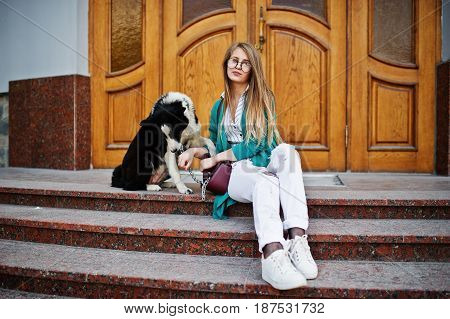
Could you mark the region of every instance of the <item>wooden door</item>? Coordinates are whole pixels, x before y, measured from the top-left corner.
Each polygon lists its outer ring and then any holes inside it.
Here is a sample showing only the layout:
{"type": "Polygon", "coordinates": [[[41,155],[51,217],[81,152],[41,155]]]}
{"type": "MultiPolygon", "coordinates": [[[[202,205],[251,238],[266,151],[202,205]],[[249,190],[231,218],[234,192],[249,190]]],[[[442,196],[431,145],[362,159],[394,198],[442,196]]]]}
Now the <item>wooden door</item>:
{"type": "Polygon", "coordinates": [[[349,69],[351,83],[349,88],[350,128],[349,169],[353,171],[381,171],[432,172],[434,164],[435,100],[435,67],[439,54],[438,44],[439,22],[436,0],[417,1],[413,0],[361,0],[350,2],[350,42],[351,52],[349,69]]]}
{"type": "Polygon", "coordinates": [[[158,25],[160,8],[159,1],[131,0],[90,0],[89,9],[90,15],[89,20],[90,38],[89,42],[91,81],[92,125],[92,163],[95,168],[107,168],[120,164],[129,144],[138,130],[140,121],[147,116],[153,104],[160,93],[159,72],[160,29],[158,25]]]}
{"type": "Polygon", "coordinates": [[[265,41],[261,51],[266,74],[276,96],[278,121],[281,134],[285,141],[296,146],[301,153],[304,168],[308,170],[345,170],[345,103],[346,11],[345,2],[327,1],[303,1],[303,5],[295,1],[192,1],[172,0],[164,2],[164,39],[163,70],[162,74],[164,91],[178,90],[190,95],[195,103],[198,117],[203,126],[202,134],[208,135],[207,126],[211,106],[223,90],[223,77],[221,69],[222,58],[228,46],[234,41],[255,41],[259,36],[260,25],[259,20],[261,13],[265,23],[262,30],[265,41]]]}
{"type": "Polygon", "coordinates": [[[260,46],[268,80],[276,96],[277,125],[285,142],[296,146],[301,154],[303,168],[307,170],[345,170],[346,162],[345,153],[346,89],[346,1],[307,0],[303,1],[281,0],[257,0],[254,9],[254,24],[257,31],[254,41],[260,46]]]}
{"type": "Polygon", "coordinates": [[[276,96],[277,120],[283,139],[299,149],[305,170],[327,170],[432,172],[434,157],[434,115],[435,65],[439,58],[439,0],[360,0],[356,1],[334,0],[209,0],[170,0],[164,1],[90,0],[90,66],[91,74],[93,167],[112,167],[119,164],[142,119],[146,116],[160,93],[175,90],[192,96],[202,128],[202,134],[207,136],[210,108],[223,89],[222,60],[226,48],[234,41],[246,41],[259,44],[267,78],[276,96]]]}

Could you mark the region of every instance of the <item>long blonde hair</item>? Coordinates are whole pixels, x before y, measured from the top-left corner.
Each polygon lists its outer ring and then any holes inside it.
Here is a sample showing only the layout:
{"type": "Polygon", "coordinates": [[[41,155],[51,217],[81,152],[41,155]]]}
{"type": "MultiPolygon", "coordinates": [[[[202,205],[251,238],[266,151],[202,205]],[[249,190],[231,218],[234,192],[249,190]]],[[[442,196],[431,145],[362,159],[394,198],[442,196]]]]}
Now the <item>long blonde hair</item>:
{"type": "Polygon", "coordinates": [[[242,42],[232,43],[226,52],[222,64],[225,88],[224,101],[224,115],[231,102],[231,81],[228,77],[227,72],[227,64],[232,54],[237,48],[241,48],[246,54],[251,65],[251,69],[249,79],[249,86],[246,97],[246,139],[247,143],[252,136],[258,141],[258,145],[262,142],[263,138],[267,138],[269,145],[274,137],[279,145],[282,141],[282,139],[277,128],[275,118],[275,98],[267,83],[263,73],[262,62],[259,54],[253,45],[242,42]],[[266,123],[265,115],[268,118],[266,123]]]}

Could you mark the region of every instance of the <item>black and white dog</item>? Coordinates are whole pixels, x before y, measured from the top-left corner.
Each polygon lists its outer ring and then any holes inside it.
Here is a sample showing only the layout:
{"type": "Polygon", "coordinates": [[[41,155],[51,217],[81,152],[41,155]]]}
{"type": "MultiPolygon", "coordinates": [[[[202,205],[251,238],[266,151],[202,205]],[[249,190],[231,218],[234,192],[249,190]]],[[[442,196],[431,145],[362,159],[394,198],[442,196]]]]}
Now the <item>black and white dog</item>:
{"type": "Polygon", "coordinates": [[[214,144],[207,138],[200,136],[200,127],[192,100],[184,94],[177,92],[169,92],[159,98],[148,117],[140,123],[141,127],[129,147],[123,159],[122,163],[113,170],[111,186],[131,190],[145,190],[160,191],[161,187],[157,184],[148,184],[154,174],[162,177],[162,182],[169,174],[174,183],[168,187],[176,187],[181,194],[189,194],[194,192],[182,182],[177,164],[176,152],[184,148],[207,146],[211,154],[215,154],[214,144]]]}

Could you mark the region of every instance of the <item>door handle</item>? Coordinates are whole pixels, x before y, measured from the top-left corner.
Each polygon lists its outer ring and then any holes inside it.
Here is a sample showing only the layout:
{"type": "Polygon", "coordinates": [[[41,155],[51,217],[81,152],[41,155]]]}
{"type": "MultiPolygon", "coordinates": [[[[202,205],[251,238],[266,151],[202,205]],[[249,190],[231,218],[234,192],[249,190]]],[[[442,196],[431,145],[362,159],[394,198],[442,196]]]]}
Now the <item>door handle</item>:
{"type": "Polygon", "coordinates": [[[266,40],[265,41],[264,32],[264,25],[265,21],[263,15],[263,8],[264,7],[260,6],[260,10],[259,25],[259,44],[258,42],[255,46],[261,53],[263,50],[263,46],[266,40]]]}

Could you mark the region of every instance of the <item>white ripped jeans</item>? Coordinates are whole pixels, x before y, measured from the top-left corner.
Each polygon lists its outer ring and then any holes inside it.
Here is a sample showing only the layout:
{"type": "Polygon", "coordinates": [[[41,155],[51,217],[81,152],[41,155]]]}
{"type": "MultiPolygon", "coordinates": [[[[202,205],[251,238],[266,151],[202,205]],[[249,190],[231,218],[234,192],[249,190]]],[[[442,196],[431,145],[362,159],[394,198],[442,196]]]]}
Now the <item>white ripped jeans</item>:
{"type": "Polygon", "coordinates": [[[244,203],[253,203],[253,211],[255,228],[258,239],[260,253],[266,244],[274,242],[279,242],[285,247],[287,243],[283,236],[283,230],[297,227],[306,230],[308,226],[308,213],[301,166],[300,156],[292,145],[282,143],[272,150],[269,163],[267,168],[254,166],[249,159],[237,161],[232,164],[232,171],[228,188],[229,196],[236,201],[244,203]],[[280,202],[283,212],[283,221],[280,216],[280,202]]]}

